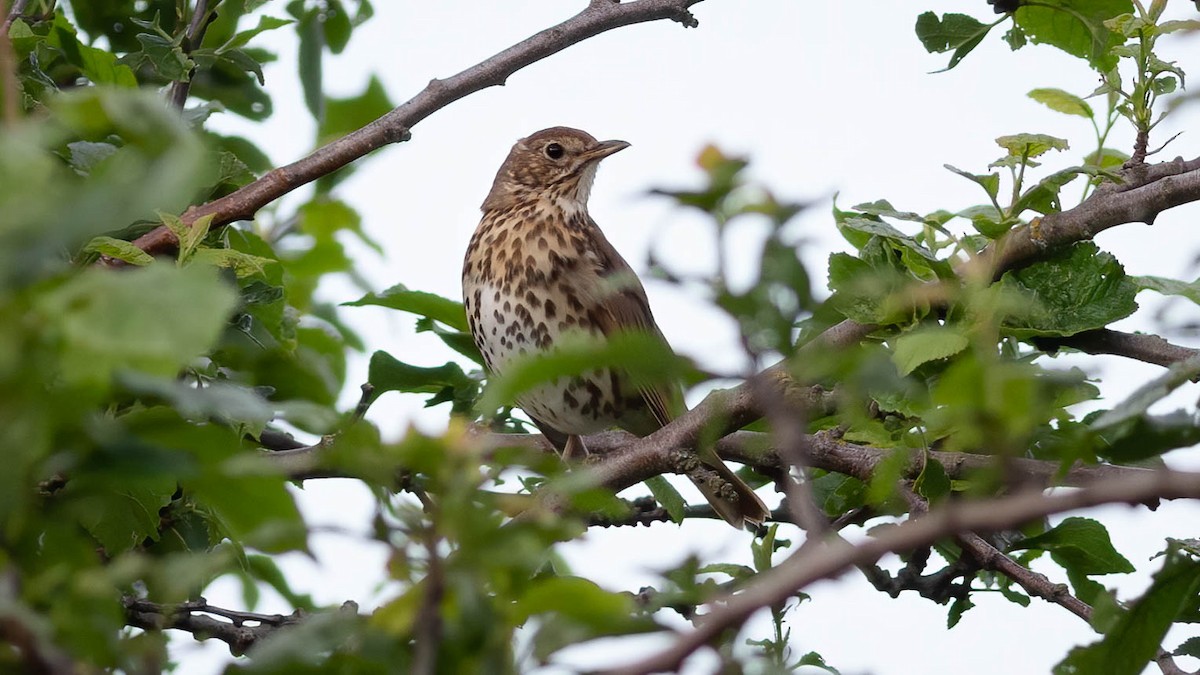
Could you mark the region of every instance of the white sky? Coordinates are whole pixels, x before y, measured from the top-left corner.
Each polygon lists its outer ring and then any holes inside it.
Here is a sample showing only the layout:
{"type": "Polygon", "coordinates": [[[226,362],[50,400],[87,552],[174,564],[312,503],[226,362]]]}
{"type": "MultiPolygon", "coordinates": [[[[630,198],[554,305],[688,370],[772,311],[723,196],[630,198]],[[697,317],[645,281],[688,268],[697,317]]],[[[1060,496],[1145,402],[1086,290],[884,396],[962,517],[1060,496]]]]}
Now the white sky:
{"type": "MultiPolygon", "coordinates": [[[[561,123],[633,145],[603,164],[591,200],[593,215],[635,269],[644,270],[649,247],[675,266],[704,270],[714,252],[700,220],[647,193],[650,188],[699,185],[694,156],[706,142],[752,158],[751,174],[785,198],[815,200],[801,220],[807,243],[803,253],[820,291],[829,252],[848,249],[832,225],[828,200],[837,191],[841,207],[886,198],[902,210],[960,209],[980,202],[979,188],[941,168],[945,162],[978,173],[1002,153],[993,138],[1019,132],[1047,133],[1071,139],[1071,153],[1046,159],[1050,169],[1076,164],[1092,147],[1088,122],[1052,112],[1024,96],[1033,87],[1060,87],[1085,96],[1097,82],[1083,63],[1044,46],[1011,53],[995,33],[956,70],[935,75],[948,55],[927,55],[912,31],[920,11],[964,11],[990,21],[985,2],[832,2],[708,0],[694,7],[698,30],[660,21],[600,35],[514,75],[507,84],[459,101],[414,127],[412,141],[377,152],[338,193],[362,213],[367,231],[386,246],[385,258],[359,248],[360,271],[380,289],[397,283],[458,298],[461,257],[496,169],[516,138],[561,123]]],[[[951,632],[945,629],[946,608],[907,595],[892,601],[855,574],[810,588],[814,599],[792,615],[792,643],[797,655],[816,649],[844,673],[1046,673],[1072,646],[1092,640],[1089,627],[1061,608],[1036,599],[1028,610],[982,593],[973,597],[976,605],[951,632]]],[[[359,93],[372,74],[380,76],[395,104],[414,96],[432,77],[447,77],[582,8],[584,1],[532,0],[517,4],[446,0],[434,4],[376,0],[376,16],[356,34],[347,53],[326,63],[328,93],[341,97],[359,93]]],[[[610,588],[636,591],[690,552],[717,561],[748,560],[750,536],[718,523],[691,523],[596,531],[561,549],[576,571],[610,588]]],[[[323,534],[311,538],[317,561],[291,555],[283,565],[298,588],[333,606],[352,598],[368,609],[378,604],[385,551],[359,537],[323,534]]],[[[1162,216],[1156,226],[1126,225],[1097,238],[1132,273],[1194,278],[1200,243],[1192,207],[1162,216]]],[[[740,368],[733,326],[685,292],[651,280],[646,284],[659,324],[676,349],[715,370],[740,368]]],[[[265,72],[277,106],[275,116],[260,128],[218,115],[213,127],[248,134],[280,164],[304,155],[314,134],[296,84],[292,35],[285,28],[268,41],[283,57],[265,72]]],[[[1114,507],[1089,513],[1108,522],[1118,549],[1136,565],[1150,570],[1166,536],[1195,536],[1196,505],[1166,504],[1156,512],[1114,507]]],[[[343,315],[362,331],[370,347],[420,365],[438,365],[453,356],[431,336],[414,336],[411,317],[379,308],[346,308],[343,315]]],[[[312,481],[297,495],[311,522],[367,532],[371,496],[353,481],[312,481]]],[[[433,432],[445,424],[446,407],[423,411],[421,398],[387,395],[369,415],[393,439],[411,423],[433,432]]],[[[1113,358],[1059,359],[1104,379],[1105,405],[1111,405],[1160,369],[1113,358]]],[[[184,674],[216,673],[229,657],[222,643],[176,642],[184,674]]],[[[619,650],[582,647],[564,655],[566,663],[593,668],[626,660],[663,641],[643,638],[619,650]]],[[[1165,44],[1163,55],[1197,71],[1194,38],[1165,44]]],[[[1194,105],[1163,125],[1151,147],[1197,120],[1194,105]]],[[[1133,598],[1148,582],[1148,574],[1099,580],[1133,598]]],[[[241,603],[234,584],[221,582],[206,594],[215,605],[237,606],[241,603]]],[[[753,235],[731,242],[743,275],[752,273],[753,235]]],[[[1153,311],[1144,310],[1118,327],[1154,331],[1153,311]]],[[[359,291],[337,282],[323,292],[338,303],[358,298],[359,291]]],[[[1168,154],[1199,155],[1196,137],[1185,133],[1168,154]]],[[[366,375],[365,359],[351,365],[349,403],[366,375]]],[[[1120,128],[1109,144],[1129,151],[1132,135],[1120,128]]],[[[1189,386],[1170,408],[1194,403],[1197,389],[1189,386]]],[[[701,657],[690,662],[690,672],[708,672],[713,662],[701,657]]],[[[269,594],[259,612],[286,609],[269,594]]],[[[767,635],[767,622],[759,616],[753,638],[767,635]]],[[[1172,304],[1172,311],[1195,318],[1194,308],[1172,304]]],[[[282,3],[270,3],[265,11],[283,17],[282,3]]],[[[1182,15],[1193,6],[1177,0],[1172,10],[1182,15]]],[[[1037,567],[1060,581],[1053,565],[1037,567]]]]}

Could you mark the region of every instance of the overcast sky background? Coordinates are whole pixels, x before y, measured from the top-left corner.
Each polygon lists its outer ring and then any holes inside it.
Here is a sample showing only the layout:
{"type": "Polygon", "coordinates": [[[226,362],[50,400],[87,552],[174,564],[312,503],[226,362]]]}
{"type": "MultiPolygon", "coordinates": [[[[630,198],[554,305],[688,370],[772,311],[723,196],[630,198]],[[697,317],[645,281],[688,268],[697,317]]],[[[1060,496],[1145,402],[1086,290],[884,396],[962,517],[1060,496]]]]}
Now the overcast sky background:
{"type": "MultiPolygon", "coordinates": [[[[710,270],[715,250],[702,220],[647,192],[654,187],[697,187],[702,177],[693,160],[707,142],[752,159],[750,175],[786,199],[813,201],[798,221],[805,240],[803,256],[821,292],[828,254],[847,249],[828,213],[834,192],[842,207],[885,198],[903,211],[959,210],[982,201],[977,186],[941,168],[945,162],[978,173],[1003,153],[993,138],[1019,132],[1047,133],[1070,139],[1072,151],[1046,158],[1047,170],[1070,166],[1093,148],[1087,121],[1055,113],[1025,97],[1033,87],[1058,87],[1086,96],[1098,82],[1084,63],[1045,46],[1010,53],[997,31],[955,70],[937,74],[948,55],[927,55],[912,31],[920,11],[960,11],[990,22],[990,6],[979,2],[832,2],[708,0],[694,7],[699,29],[664,21],[610,31],[517,73],[506,84],[461,100],[414,127],[412,141],[382,150],[363,162],[338,194],[361,212],[367,232],[385,246],[384,257],[352,244],[362,273],[379,290],[396,283],[458,298],[462,255],[495,171],[515,140],[544,127],[568,124],[633,147],[605,161],[592,194],[591,213],[635,269],[644,272],[649,249],[675,269],[710,270]]],[[[946,608],[922,599],[889,599],[855,573],[811,587],[813,599],[791,616],[792,643],[797,655],[815,649],[843,673],[1046,673],[1071,647],[1094,639],[1087,625],[1057,606],[1036,599],[1028,610],[984,593],[955,629],[946,631],[946,608]]],[[[357,94],[375,74],[397,104],[416,94],[431,78],[451,75],[582,9],[584,1],[530,0],[521,3],[375,0],[376,17],[357,31],[345,54],[326,61],[326,92],[338,98],[357,94]]],[[[317,560],[288,555],[282,564],[296,587],[329,605],[353,599],[368,610],[391,595],[381,585],[386,549],[366,541],[372,509],[369,491],[351,480],[311,481],[296,493],[310,520],[362,535],[318,534],[311,541],[317,560]]],[[[612,589],[636,591],[691,552],[713,561],[748,561],[750,535],[714,522],[595,531],[561,549],[576,571],[612,589]]],[[[277,112],[264,126],[218,114],[212,127],[251,136],[280,165],[308,153],[314,133],[295,78],[295,37],[285,28],[266,40],[282,59],[264,70],[277,112]]],[[[675,349],[714,371],[742,369],[733,325],[686,290],[647,280],[647,289],[660,326],[675,349]]],[[[1102,234],[1096,241],[1123,261],[1129,273],[1194,278],[1200,243],[1195,206],[1163,215],[1155,226],[1127,225],[1102,234]]],[[[1142,569],[1170,536],[1192,536],[1200,507],[1165,503],[1157,512],[1117,507],[1090,512],[1109,523],[1117,549],[1142,569]]],[[[346,308],[342,315],[361,331],[369,346],[418,365],[437,365],[454,356],[432,337],[414,335],[412,317],[380,308],[346,308]]],[[[432,433],[445,425],[447,409],[423,410],[421,398],[388,394],[368,415],[393,439],[413,423],[432,433]]],[[[1099,378],[1109,407],[1161,369],[1111,358],[1059,359],[1063,366],[1082,365],[1099,378]]],[[[628,661],[665,641],[640,638],[603,648],[583,647],[562,653],[564,664],[594,667],[628,661]]],[[[176,641],[184,674],[216,673],[230,657],[223,644],[176,641]]],[[[1196,71],[1197,38],[1164,39],[1160,55],[1196,71]]],[[[741,279],[753,277],[754,227],[729,243],[741,279]]],[[[1195,104],[1158,129],[1151,146],[1198,122],[1195,104]]],[[[1142,294],[1143,310],[1118,327],[1155,331],[1155,298],[1142,294]]],[[[1130,599],[1146,586],[1148,574],[1098,579],[1130,599]]],[[[206,595],[216,605],[239,607],[237,585],[219,582],[206,595]]],[[[1178,139],[1166,154],[1200,155],[1200,140],[1193,131],[1178,139]]],[[[343,303],[362,294],[347,282],[326,286],[325,297],[343,303]]],[[[366,377],[366,358],[351,365],[349,403],[366,377]]],[[[1190,385],[1166,407],[1193,406],[1197,389],[1190,385]]],[[[1120,126],[1108,145],[1130,151],[1132,135],[1120,126]]],[[[258,611],[287,611],[282,601],[268,593],[258,611]]],[[[1194,308],[1174,303],[1172,319],[1195,318],[1194,308]]],[[[688,671],[709,672],[714,661],[697,656],[688,671]]],[[[1181,466],[1200,466],[1190,450],[1176,455],[1181,466]]],[[[1172,12],[1194,15],[1193,4],[1175,0],[1172,12]]],[[[766,635],[767,622],[760,616],[751,638],[766,635]]],[[[263,8],[268,15],[285,16],[278,1],[263,8]]],[[[1034,568],[1063,580],[1050,563],[1034,568]]],[[[1066,202],[1082,188],[1074,184],[1063,192],[1066,202]]],[[[1189,635],[1171,636],[1170,647],[1189,635]]]]}

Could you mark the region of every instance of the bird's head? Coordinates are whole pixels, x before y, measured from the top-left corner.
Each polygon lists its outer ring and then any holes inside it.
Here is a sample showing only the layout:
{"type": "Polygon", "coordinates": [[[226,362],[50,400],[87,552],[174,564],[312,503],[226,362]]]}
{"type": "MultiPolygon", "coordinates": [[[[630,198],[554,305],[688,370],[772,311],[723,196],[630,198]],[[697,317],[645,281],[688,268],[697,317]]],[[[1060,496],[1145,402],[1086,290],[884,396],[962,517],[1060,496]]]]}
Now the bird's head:
{"type": "Polygon", "coordinates": [[[619,140],[599,141],[584,131],[566,127],[553,127],[535,133],[517,142],[498,171],[492,188],[483,205],[485,211],[503,208],[532,195],[568,200],[582,207],[587,201],[599,161],[612,154],[628,147],[629,143],[619,140]]]}

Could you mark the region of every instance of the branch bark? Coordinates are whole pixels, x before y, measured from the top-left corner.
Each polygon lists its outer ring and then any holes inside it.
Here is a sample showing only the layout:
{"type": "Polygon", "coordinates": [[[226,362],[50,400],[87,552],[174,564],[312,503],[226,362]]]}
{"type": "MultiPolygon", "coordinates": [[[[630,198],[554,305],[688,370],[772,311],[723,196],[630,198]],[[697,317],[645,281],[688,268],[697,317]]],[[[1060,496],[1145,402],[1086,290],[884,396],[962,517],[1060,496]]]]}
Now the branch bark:
{"type": "Polygon", "coordinates": [[[1034,341],[1038,348],[1048,352],[1052,352],[1063,347],[1075,349],[1092,355],[1107,354],[1116,355],[1165,367],[1200,354],[1200,350],[1173,344],[1157,335],[1128,333],[1106,329],[1100,329],[1060,338],[1038,338],[1034,341]]]}
{"type": "Polygon", "coordinates": [[[683,635],[668,648],[629,666],[606,671],[611,675],[638,675],[676,669],[693,653],[730,628],[741,624],[755,611],[786,599],[815,581],[839,576],[854,566],[872,564],[888,553],[917,549],[954,534],[1007,529],[1034,519],[1077,509],[1113,503],[1135,504],[1162,498],[1200,498],[1200,474],[1162,470],[1116,479],[1106,479],[1086,488],[1046,495],[1039,490],[1020,493],[1010,497],[938,507],[895,527],[884,529],[875,537],[857,546],[833,540],[820,546],[798,551],[778,566],[763,574],[752,584],[710,613],[696,629],[683,635]]]}
{"type": "MultiPolygon", "coordinates": [[[[409,139],[411,128],[433,113],[462,98],[486,88],[503,85],[509,76],[521,69],[598,34],[627,25],[666,19],[691,27],[699,25],[688,9],[702,0],[636,0],[630,3],[592,2],[580,13],[557,25],[544,30],[449,78],[433,80],[416,96],[369,124],[314,151],[311,155],[291,164],[272,170],[257,180],[224,197],[189,209],[181,217],[188,227],[204,216],[213,216],[210,227],[220,227],[235,221],[253,218],[260,209],[291,191],[330,173],[384,146],[409,139]]],[[[134,240],[134,244],[148,253],[163,253],[176,248],[178,241],[168,228],[161,226],[134,240]]],[[[103,264],[121,267],[122,261],[103,257],[103,264]]]]}
{"type": "MultiPolygon", "coordinates": [[[[281,628],[298,624],[309,616],[300,610],[288,615],[251,613],[224,609],[212,606],[203,598],[175,605],[165,605],[138,598],[126,597],[123,601],[127,625],[147,630],[179,629],[190,633],[198,640],[214,638],[225,642],[233,655],[242,655],[259,641],[281,628]]],[[[338,611],[357,614],[357,604],[348,600],[338,611]]]]}

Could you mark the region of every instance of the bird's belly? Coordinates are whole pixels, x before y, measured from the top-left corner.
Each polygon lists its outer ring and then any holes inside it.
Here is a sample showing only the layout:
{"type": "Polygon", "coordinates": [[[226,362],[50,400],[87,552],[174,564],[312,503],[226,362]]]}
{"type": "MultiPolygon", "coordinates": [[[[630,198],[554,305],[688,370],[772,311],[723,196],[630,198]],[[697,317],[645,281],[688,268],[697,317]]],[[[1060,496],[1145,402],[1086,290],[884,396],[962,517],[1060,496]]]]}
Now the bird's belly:
{"type": "MultiPolygon", "coordinates": [[[[599,330],[568,308],[543,295],[525,293],[519,298],[492,284],[482,284],[466,295],[465,304],[472,333],[489,369],[494,373],[503,375],[514,360],[548,351],[566,335],[585,333],[600,335],[599,330]]],[[[614,426],[621,413],[619,384],[608,369],[598,369],[576,376],[559,378],[528,389],[518,395],[516,403],[529,415],[561,432],[569,434],[590,434],[614,426]]]]}

